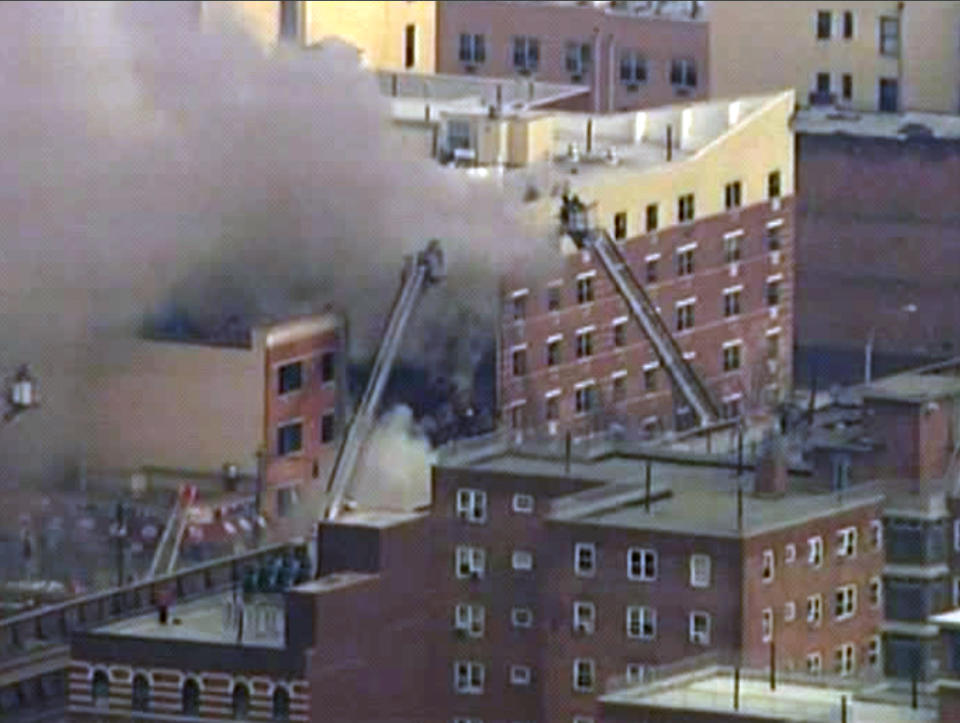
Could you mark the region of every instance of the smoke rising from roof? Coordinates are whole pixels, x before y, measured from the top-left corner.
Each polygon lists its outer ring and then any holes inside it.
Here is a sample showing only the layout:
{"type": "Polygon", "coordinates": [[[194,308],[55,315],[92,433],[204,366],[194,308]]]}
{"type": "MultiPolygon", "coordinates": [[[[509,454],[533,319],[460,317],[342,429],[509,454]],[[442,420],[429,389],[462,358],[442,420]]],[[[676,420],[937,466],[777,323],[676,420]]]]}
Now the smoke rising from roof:
{"type": "MultiPolygon", "coordinates": [[[[0,213],[4,219],[0,276],[0,370],[29,360],[43,385],[46,406],[0,438],[9,460],[18,458],[21,469],[68,459],[80,443],[84,406],[84,347],[106,334],[137,328],[144,312],[177,307],[200,319],[298,312],[331,301],[350,313],[354,343],[367,352],[376,340],[399,280],[402,258],[434,237],[442,240],[450,271],[446,289],[430,290],[421,312],[436,319],[463,305],[474,319],[492,318],[498,271],[551,257],[534,251],[538,234],[521,227],[518,202],[505,201],[494,188],[402,151],[373,76],[359,68],[354,50],[332,43],[320,49],[267,55],[239,31],[201,32],[194,2],[0,3],[0,213]]],[[[404,351],[417,354],[415,342],[404,351]]]]}

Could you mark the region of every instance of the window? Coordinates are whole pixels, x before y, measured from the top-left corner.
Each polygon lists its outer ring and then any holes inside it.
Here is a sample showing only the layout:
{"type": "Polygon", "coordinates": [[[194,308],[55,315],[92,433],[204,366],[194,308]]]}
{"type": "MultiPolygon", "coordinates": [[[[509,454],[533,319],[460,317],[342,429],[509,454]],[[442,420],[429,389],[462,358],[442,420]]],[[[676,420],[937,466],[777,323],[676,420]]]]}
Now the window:
{"type": "Polygon", "coordinates": [[[853,96],[853,82],[852,75],[848,73],[844,73],[841,77],[841,96],[844,101],[851,101],[853,96]]]}
{"type": "Polygon", "coordinates": [[[774,618],[773,616],[773,608],[766,608],[762,610],[761,623],[761,632],[762,642],[771,642],[773,635],[774,618]]]}
{"type": "Polygon", "coordinates": [[[635,663],[627,663],[625,676],[627,684],[643,683],[645,670],[643,664],[635,663]]]}
{"type": "Polygon", "coordinates": [[[822,620],[822,596],[818,594],[807,597],[807,622],[813,626],[819,626],[822,620]]]}
{"type": "Polygon", "coordinates": [[[327,384],[335,381],[336,361],[336,352],[325,352],[321,355],[320,362],[320,379],[322,384],[327,384]]]}
{"type": "Polygon", "coordinates": [[[472,135],[470,122],[454,120],[450,120],[447,125],[447,144],[451,151],[459,149],[467,149],[471,148],[472,142],[472,135]]]}
{"type": "Polygon", "coordinates": [[[558,311],[561,306],[561,289],[560,285],[555,284],[547,287],[547,305],[548,311],[558,311]]]}
{"type": "Polygon", "coordinates": [[[514,321],[520,321],[526,318],[526,314],[527,300],[528,294],[525,290],[521,292],[515,292],[512,296],[512,308],[514,321]]]}
{"type": "Polygon", "coordinates": [[[898,81],[894,78],[881,78],[879,81],[879,103],[878,108],[880,112],[885,112],[894,113],[898,111],[899,104],[898,97],[898,81]]]}
{"type": "Polygon", "coordinates": [[[298,28],[298,3],[290,0],[282,0],[280,3],[280,10],[279,35],[284,40],[296,40],[298,28]]]}
{"type": "Polygon", "coordinates": [[[250,694],[249,689],[246,685],[238,683],[234,685],[232,696],[232,713],[234,719],[246,719],[250,711],[250,694]]]}
{"type": "Polygon", "coordinates": [[[652,581],[656,579],[657,575],[658,560],[656,551],[652,549],[640,548],[629,548],[627,555],[627,575],[629,580],[652,581]]]}
{"type": "Polygon", "coordinates": [[[279,517],[286,517],[291,514],[298,501],[297,485],[291,485],[277,489],[276,495],[277,509],[277,513],[279,517]]]}
{"type": "Polygon", "coordinates": [[[485,36],[482,34],[471,34],[466,33],[460,34],[459,55],[459,60],[464,63],[473,64],[481,64],[485,62],[485,36]]]}
{"type": "Polygon", "coordinates": [[[693,221],[695,213],[694,194],[686,194],[680,196],[678,199],[678,222],[683,223],[681,222],[693,221]]]}
{"type": "Polygon", "coordinates": [[[843,14],[843,38],[848,40],[853,38],[854,32],[854,17],[852,11],[845,11],[843,14]]]}
{"type": "Polygon", "coordinates": [[[620,403],[626,400],[627,396],[627,378],[625,370],[612,375],[611,393],[612,401],[615,403],[620,403]]]}
{"type": "Polygon", "coordinates": [[[289,720],[290,712],[290,694],[286,687],[282,686],[277,686],[274,691],[272,703],[273,718],[276,720],[289,720]]]}
{"type": "Polygon", "coordinates": [[[689,635],[691,643],[701,645],[709,645],[710,641],[711,623],[711,618],[708,613],[700,611],[695,611],[690,613],[689,620],[689,635]]]}
{"type": "Polygon", "coordinates": [[[819,72],[816,76],[816,91],[818,95],[829,95],[831,90],[831,79],[829,73],[819,72]]]}
{"type": "Polygon", "coordinates": [[[486,491],[462,488],[457,490],[456,503],[456,516],[469,522],[476,523],[486,523],[487,496],[486,491]]]}
{"type": "Polygon", "coordinates": [[[471,661],[456,661],[454,664],[454,688],[456,693],[461,694],[470,694],[477,695],[483,693],[485,670],[482,663],[471,661]]]}
{"type": "Polygon", "coordinates": [[[710,583],[711,569],[711,559],[709,555],[703,554],[692,554],[690,557],[690,586],[700,588],[709,587],[710,583]]]}
{"type": "Polygon", "coordinates": [[[626,633],[628,638],[647,640],[652,640],[656,638],[657,622],[656,611],[652,608],[644,606],[628,606],[626,610],[626,633]]]}
{"type": "Polygon", "coordinates": [[[835,672],[841,676],[847,676],[852,674],[855,668],[855,646],[851,643],[846,643],[835,649],[835,672]]]}
{"type": "Polygon", "coordinates": [[[407,69],[415,68],[416,62],[417,29],[414,24],[408,24],[405,28],[405,40],[404,67],[407,69]]]}
{"type": "Polygon", "coordinates": [[[775,332],[773,333],[768,333],[766,337],[767,341],[767,358],[773,360],[779,359],[779,342],[780,338],[779,333],[775,332]]]}
{"type": "Polygon", "coordinates": [[[296,422],[279,426],[277,430],[277,454],[281,456],[295,453],[302,450],[302,423],[296,422]]]}
{"type": "Polygon", "coordinates": [[[697,70],[696,63],[693,59],[685,58],[671,60],[670,77],[670,84],[676,87],[689,88],[695,88],[697,84],[697,70]]]}
{"type": "Polygon", "coordinates": [[[485,610],[482,605],[474,604],[460,603],[455,606],[454,625],[455,629],[464,633],[474,638],[483,638],[485,627],[485,610]]]}
{"type": "Polygon", "coordinates": [[[576,543],[574,553],[574,570],[576,575],[581,576],[594,576],[596,568],[596,548],[594,543],[576,543]]]}
{"type": "Polygon", "coordinates": [[[652,284],[658,282],[658,263],[660,256],[658,254],[648,256],[645,260],[645,280],[647,284],[652,284]]]}
{"type": "Polygon", "coordinates": [[[589,634],[593,634],[595,630],[596,613],[594,604],[590,602],[576,601],[573,606],[573,629],[575,633],[589,634]]]}
{"type": "Polygon", "coordinates": [[[575,389],[575,412],[578,414],[587,414],[594,410],[595,404],[595,398],[596,388],[594,384],[585,384],[575,389]]]}
{"type": "Polygon", "coordinates": [[[512,552],[512,566],[514,570],[523,571],[528,571],[533,569],[533,556],[530,551],[517,551],[512,552]]]}
{"type": "Polygon", "coordinates": [[[516,628],[529,628],[532,626],[533,618],[533,613],[531,609],[522,607],[514,607],[511,611],[511,624],[516,628]]]}
{"type": "Polygon", "coordinates": [[[145,712],[150,710],[150,684],[145,674],[138,674],[134,677],[132,691],[131,706],[134,711],[145,712]]]}
{"type": "Polygon", "coordinates": [[[278,391],[280,395],[299,390],[303,385],[303,362],[297,361],[280,366],[278,371],[279,385],[278,391]]]}
{"type": "Polygon", "coordinates": [[[525,376],[527,372],[526,355],[526,347],[512,350],[512,369],[514,377],[520,377],[525,376]]]}
{"type": "Polygon", "coordinates": [[[796,558],[796,547],[794,543],[789,543],[785,546],[784,557],[784,561],[786,564],[790,564],[794,562],[796,558]]]}
{"type": "Polygon", "coordinates": [[[677,250],[677,276],[686,276],[694,273],[694,256],[695,248],[687,247],[677,250]]]}
{"type": "Polygon", "coordinates": [[[771,549],[767,549],[762,551],[762,573],[761,577],[764,582],[769,582],[773,580],[774,576],[775,560],[774,551],[771,549]]]}
{"type": "Polygon", "coordinates": [[[625,347],[627,344],[627,320],[622,318],[614,321],[613,324],[613,339],[615,347],[625,347]]]}
{"type": "Polygon", "coordinates": [[[739,261],[741,257],[741,244],[742,234],[732,234],[724,237],[723,243],[724,253],[724,262],[729,264],[739,261]]]}
{"type": "Polygon", "coordinates": [[[545,400],[545,416],[548,421],[555,421],[559,419],[559,391],[556,389],[557,393],[548,395],[545,400]]]}
{"type": "Polygon", "coordinates": [[[818,11],[817,16],[817,39],[828,39],[831,37],[832,15],[830,11],[818,11]]]}
{"type": "Polygon", "coordinates": [[[485,550],[481,548],[466,546],[457,546],[455,562],[456,566],[455,570],[457,578],[462,579],[471,578],[478,579],[484,577],[485,567],[485,550]]]}
{"type": "Polygon", "coordinates": [[[200,707],[200,688],[198,682],[192,678],[188,678],[185,682],[182,688],[182,713],[186,715],[199,715],[200,707]]]}
{"type": "Polygon", "coordinates": [[[525,686],[530,684],[531,678],[531,670],[529,666],[519,665],[510,665],[510,683],[513,685],[525,686]]]}
{"type": "Polygon", "coordinates": [[[562,362],[562,349],[561,347],[562,337],[550,337],[547,342],[546,359],[547,366],[556,366],[562,362]]]}
{"type": "Polygon", "coordinates": [[[768,198],[772,199],[780,197],[782,192],[781,185],[781,172],[778,170],[768,173],[767,182],[768,198]]]}
{"type": "Polygon", "coordinates": [[[676,331],[684,331],[690,329],[694,326],[694,301],[687,301],[683,302],[678,302],[676,306],[676,331]]]}
{"type": "Polygon", "coordinates": [[[722,419],[735,419],[741,416],[741,405],[742,397],[739,393],[725,398],[722,401],[720,410],[722,419]]]}
{"type": "Polygon", "coordinates": [[[513,63],[516,70],[523,72],[534,72],[538,69],[539,63],[539,42],[537,38],[526,36],[518,36],[513,38],[513,63]]]}
{"type": "Polygon", "coordinates": [[[620,83],[629,86],[635,86],[647,82],[647,62],[645,57],[641,52],[634,50],[626,49],[621,51],[620,56],[620,70],[619,75],[620,83]]]}
{"type": "Polygon", "coordinates": [[[332,412],[328,412],[321,415],[320,422],[320,441],[325,444],[333,441],[335,437],[335,414],[332,412]]]}
{"type": "Polygon", "coordinates": [[[593,327],[579,330],[576,335],[576,358],[581,359],[592,356],[593,350],[592,335],[593,327]]]}
{"type": "Polygon", "coordinates": [[[953,577],[952,596],[952,601],[953,607],[960,607],[960,577],[953,577]]]}
{"type": "Polygon", "coordinates": [[[614,235],[615,239],[620,240],[626,239],[627,235],[627,214],[624,210],[614,215],[614,235]]]}
{"type": "Polygon", "coordinates": [[[875,668],[880,668],[881,660],[881,640],[879,636],[873,636],[868,640],[867,653],[867,661],[870,667],[875,668]]]}
{"type": "Polygon", "coordinates": [[[811,566],[820,567],[823,559],[823,542],[821,536],[816,536],[808,539],[808,562],[811,566]]]}
{"type": "Polygon", "coordinates": [[[725,185],[725,210],[731,210],[740,207],[742,200],[741,196],[742,190],[742,185],[740,181],[735,181],[725,185]]]}
{"type": "Polygon", "coordinates": [[[741,368],[741,345],[738,341],[737,343],[728,342],[724,344],[722,351],[723,371],[727,372],[735,371],[741,368]]]}
{"type": "Polygon", "coordinates": [[[593,274],[577,276],[577,298],[578,304],[584,304],[594,301],[593,274]]]}
{"type": "Polygon", "coordinates": [[[512,508],[513,512],[523,514],[532,514],[534,510],[534,497],[531,495],[518,493],[513,495],[512,502],[512,508]]]}
{"type": "Polygon", "coordinates": [[[593,690],[595,677],[595,662],[591,659],[575,659],[573,667],[573,688],[575,692],[590,692],[593,690]]]}
{"type": "Polygon", "coordinates": [[[844,620],[853,616],[856,611],[857,593],[857,589],[856,585],[845,585],[835,589],[835,618],[838,620],[844,620]]]}
{"type": "Polygon", "coordinates": [[[524,425],[524,416],[525,400],[521,400],[521,401],[513,403],[509,409],[510,415],[510,423],[512,429],[517,430],[523,429],[524,425]]]}
{"type": "Polygon", "coordinates": [[[782,249],[781,236],[781,224],[777,224],[775,225],[768,225],[765,234],[765,240],[768,251],[778,251],[782,249]]]}
{"type": "Polygon", "coordinates": [[[881,550],[883,546],[883,525],[882,520],[870,520],[871,546],[873,550],[881,550]]]}
{"type": "Polygon", "coordinates": [[[787,601],[784,606],[784,622],[792,622],[796,617],[796,604],[792,601],[787,601]]]}
{"type": "Polygon", "coordinates": [[[658,230],[658,204],[655,203],[646,205],[645,214],[646,223],[645,226],[646,232],[652,232],[658,230]]]}
{"type": "Polygon", "coordinates": [[[884,55],[890,55],[895,56],[899,54],[899,20],[894,17],[882,17],[880,20],[880,53],[884,55]]]}
{"type": "MultiPolygon", "coordinates": [[[[869,598],[871,607],[878,608],[882,605],[882,579],[878,576],[870,577],[869,586],[869,598]]],[[[956,601],[954,603],[956,606],[956,601]]]]}
{"type": "Polygon", "coordinates": [[[770,307],[775,307],[781,302],[781,280],[778,278],[772,278],[767,280],[766,285],[766,294],[767,305],[770,307]]]}
{"type": "Polygon", "coordinates": [[[954,550],[960,552],[960,519],[954,519],[954,550]]]}
{"type": "Polygon", "coordinates": [[[590,68],[592,59],[592,47],[590,43],[572,41],[566,43],[565,65],[567,72],[573,75],[582,75],[590,68]]]}
{"type": "MultiPolygon", "coordinates": [[[[93,706],[98,709],[108,709],[110,704],[109,698],[110,688],[108,674],[103,670],[98,670],[93,674],[92,685],[92,690],[93,706]]],[[[142,710],[138,708],[134,705],[134,710],[142,710]]],[[[141,674],[136,678],[144,678],[141,674]]],[[[136,689],[136,681],[134,686],[136,689]]]]}
{"type": "Polygon", "coordinates": [[[848,527],[837,531],[837,549],[836,554],[840,557],[855,557],[857,548],[857,527],[848,527]]]}
{"type": "Polygon", "coordinates": [[[643,368],[643,374],[644,390],[648,393],[656,391],[657,387],[657,376],[656,374],[658,366],[655,362],[651,365],[645,365],[643,368]]]}
{"type": "Polygon", "coordinates": [[[811,675],[819,675],[822,671],[822,658],[819,652],[815,652],[807,655],[806,657],[807,673],[811,675]]]}

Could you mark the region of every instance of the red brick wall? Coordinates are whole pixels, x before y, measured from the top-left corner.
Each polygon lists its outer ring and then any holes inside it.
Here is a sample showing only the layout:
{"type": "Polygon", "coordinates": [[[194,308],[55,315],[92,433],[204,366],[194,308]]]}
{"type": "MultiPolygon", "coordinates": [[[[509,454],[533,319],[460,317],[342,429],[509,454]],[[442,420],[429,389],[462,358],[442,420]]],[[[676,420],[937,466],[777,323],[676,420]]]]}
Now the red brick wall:
{"type": "Polygon", "coordinates": [[[942,476],[948,465],[956,433],[953,429],[954,403],[951,399],[937,400],[934,405],[903,403],[874,399],[868,399],[866,405],[866,413],[864,417],[864,434],[883,443],[881,449],[869,460],[871,475],[917,479],[930,479],[942,476]]]}
{"type": "MultiPolygon", "coordinates": [[[[769,204],[755,204],[736,214],[723,214],[628,240],[620,247],[639,281],[645,281],[645,256],[660,252],[659,283],[644,285],[671,331],[675,328],[675,302],[693,296],[697,298],[694,330],[674,334],[683,351],[694,351],[693,366],[707,381],[719,404],[726,395],[742,394],[741,404],[747,409],[762,407],[763,386],[776,382],[784,389],[789,383],[792,363],[793,259],[791,199],[784,199],[781,211],[773,212],[769,204]],[[735,277],[723,259],[723,234],[742,228],[741,257],[735,277]],[[742,338],[741,371],[724,373],[722,367],[722,343],[742,338]],[[676,248],[697,241],[694,275],[677,278],[676,248]],[[782,249],[776,262],[765,246],[764,233],[767,221],[784,219],[780,232],[782,249]],[[740,316],[728,319],[723,316],[723,289],[742,284],[740,316]],[[767,276],[783,273],[780,304],[774,317],[764,298],[767,276]],[[780,327],[778,370],[772,374],[767,363],[766,331],[780,327]]],[[[508,422],[511,403],[525,398],[524,423],[530,430],[546,431],[544,394],[551,389],[561,388],[559,433],[568,428],[579,434],[617,422],[634,431],[648,415],[657,415],[667,427],[672,426],[672,402],[664,370],[658,370],[658,390],[648,394],[643,387],[643,365],[657,359],[636,321],[628,321],[626,348],[614,347],[612,320],[629,314],[626,305],[603,270],[588,254],[570,256],[563,270],[560,311],[547,311],[547,288],[552,279],[505,279],[499,369],[502,410],[508,422]],[[597,380],[601,411],[588,417],[574,416],[574,384],[592,378],[597,380]],[[596,269],[594,304],[576,305],[576,275],[596,269]],[[593,357],[585,360],[575,359],[576,329],[595,324],[593,357]],[[563,333],[563,365],[546,367],[546,338],[563,333]],[[617,404],[611,403],[612,372],[627,369],[627,401],[617,404]],[[527,374],[519,379],[513,376],[511,347],[527,343],[527,374]],[[525,320],[513,321],[512,291],[529,287],[525,320]]]]}

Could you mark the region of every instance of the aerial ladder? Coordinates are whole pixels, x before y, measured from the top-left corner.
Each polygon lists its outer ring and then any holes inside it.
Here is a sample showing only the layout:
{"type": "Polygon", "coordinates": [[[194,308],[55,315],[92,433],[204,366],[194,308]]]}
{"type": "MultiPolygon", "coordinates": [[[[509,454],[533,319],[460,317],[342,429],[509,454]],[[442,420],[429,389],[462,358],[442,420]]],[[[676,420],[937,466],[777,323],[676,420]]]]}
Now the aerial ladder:
{"type": "Polygon", "coordinates": [[[615,243],[604,229],[592,227],[587,206],[577,196],[564,196],[561,219],[564,229],[579,249],[592,249],[627,304],[634,318],[651,344],[661,364],[667,372],[674,386],[694,411],[702,428],[718,421],[719,415],[717,405],[700,377],[683,356],[683,353],[653,302],[636,279],[615,243]]]}
{"type": "Polygon", "coordinates": [[[145,579],[152,579],[156,576],[170,574],[175,571],[184,537],[189,523],[191,509],[196,500],[197,494],[196,487],[187,484],[179,490],[176,501],[163,530],[145,579]]]}
{"type": "Polygon", "coordinates": [[[416,305],[426,288],[442,280],[445,274],[443,254],[438,241],[432,239],[424,250],[406,259],[400,289],[392,307],[384,333],[365,390],[343,437],[327,488],[328,502],[324,519],[333,520],[339,515],[347,488],[353,477],[363,445],[372,431],[376,420],[376,412],[406,327],[416,305]]]}

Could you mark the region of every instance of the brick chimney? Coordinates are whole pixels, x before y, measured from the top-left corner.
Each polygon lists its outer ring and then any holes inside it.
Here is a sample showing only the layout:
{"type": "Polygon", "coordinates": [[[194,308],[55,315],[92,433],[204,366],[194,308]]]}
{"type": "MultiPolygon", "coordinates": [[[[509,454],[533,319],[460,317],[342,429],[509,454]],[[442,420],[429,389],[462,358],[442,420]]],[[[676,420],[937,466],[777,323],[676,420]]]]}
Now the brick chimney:
{"type": "Polygon", "coordinates": [[[778,428],[766,433],[762,442],[760,454],[757,460],[755,471],[754,493],[758,496],[775,497],[785,495],[788,490],[788,469],[784,436],[780,433],[778,428]]]}

